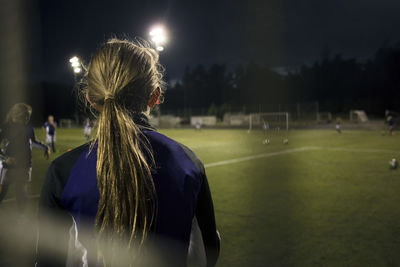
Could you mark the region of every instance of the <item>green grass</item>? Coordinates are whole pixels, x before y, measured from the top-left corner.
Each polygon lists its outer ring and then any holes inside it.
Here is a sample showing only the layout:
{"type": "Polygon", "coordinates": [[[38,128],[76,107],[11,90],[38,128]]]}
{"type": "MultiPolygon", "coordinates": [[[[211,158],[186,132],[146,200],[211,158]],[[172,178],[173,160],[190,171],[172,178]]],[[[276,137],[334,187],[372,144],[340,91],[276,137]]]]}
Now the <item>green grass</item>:
{"type": "MultiPolygon", "coordinates": [[[[198,132],[191,129],[161,130],[164,134],[192,148],[205,164],[226,160],[305,147],[313,147],[314,149],[271,156],[206,169],[214,201],[217,225],[222,237],[221,252],[218,266],[400,266],[400,211],[397,207],[400,202],[400,170],[389,170],[388,162],[392,157],[400,158],[400,136],[382,136],[378,131],[345,131],[340,135],[333,131],[323,130],[299,130],[289,132],[289,145],[282,144],[282,136],[272,135],[270,145],[262,145],[263,133],[255,131],[249,134],[244,130],[203,130],[198,132]]],[[[82,129],[65,130],[60,128],[57,133],[57,154],[51,155],[53,159],[67,150],[85,142],[82,129]]],[[[45,171],[50,162],[43,158],[41,151],[33,151],[33,180],[30,190],[31,195],[39,194],[45,171]]],[[[0,205],[0,218],[16,206],[12,201],[0,205]]],[[[31,208],[32,213],[36,213],[37,201],[32,199],[31,208]]],[[[42,129],[37,129],[37,136],[44,141],[42,129]]],[[[13,198],[13,192],[9,192],[8,197],[13,198]]]]}

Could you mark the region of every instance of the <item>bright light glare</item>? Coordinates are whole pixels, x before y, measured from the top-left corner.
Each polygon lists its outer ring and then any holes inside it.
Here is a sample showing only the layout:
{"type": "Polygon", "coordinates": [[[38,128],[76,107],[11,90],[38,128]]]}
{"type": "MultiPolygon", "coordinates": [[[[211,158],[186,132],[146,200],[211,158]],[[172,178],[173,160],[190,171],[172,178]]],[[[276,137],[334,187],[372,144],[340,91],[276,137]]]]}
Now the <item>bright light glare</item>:
{"type": "Polygon", "coordinates": [[[74,69],[75,74],[76,73],[80,73],[81,72],[81,68],[77,67],[75,68],[74,69]]]}
{"type": "Polygon", "coordinates": [[[163,33],[163,28],[160,26],[158,26],[154,28],[150,31],[150,36],[155,36],[164,34],[163,33]]]}
{"type": "Polygon", "coordinates": [[[74,63],[79,61],[78,57],[75,56],[73,57],[69,60],[70,63],[74,63]]]}
{"type": "Polygon", "coordinates": [[[152,28],[149,34],[151,38],[151,41],[154,42],[155,45],[157,50],[159,51],[163,51],[165,47],[161,46],[166,42],[167,39],[166,34],[164,28],[161,26],[157,26],[152,28]]]}
{"type": "Polygon", "coordinates": [[[164,35],[155,35],[152,37],[152,41],[156,43],[164,43],[166,38],[165,37],[164,35]]]}
{"type": "Polygon", "coordinates": [[[80,65],[80,63],[76,61],[75,61],[71,63],[72,67],[79,67],[80,65]]]}

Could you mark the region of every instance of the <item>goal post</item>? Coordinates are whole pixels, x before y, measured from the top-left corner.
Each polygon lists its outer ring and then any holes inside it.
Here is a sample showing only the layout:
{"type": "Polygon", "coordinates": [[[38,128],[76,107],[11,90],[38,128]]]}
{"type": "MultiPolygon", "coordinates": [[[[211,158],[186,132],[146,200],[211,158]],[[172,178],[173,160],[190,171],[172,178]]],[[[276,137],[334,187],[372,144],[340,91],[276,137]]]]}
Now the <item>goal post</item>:
{"type": "Polygon", "coordinates": [[[267,113],[253,113],[249,114],[249,132],[255,129],[263,129],[263,127],[268,127],[268,129],[278,129],[278,130],[282,129],[288,131],[289,129],[289,113],[287,112],[271,112],[267,113]]]}

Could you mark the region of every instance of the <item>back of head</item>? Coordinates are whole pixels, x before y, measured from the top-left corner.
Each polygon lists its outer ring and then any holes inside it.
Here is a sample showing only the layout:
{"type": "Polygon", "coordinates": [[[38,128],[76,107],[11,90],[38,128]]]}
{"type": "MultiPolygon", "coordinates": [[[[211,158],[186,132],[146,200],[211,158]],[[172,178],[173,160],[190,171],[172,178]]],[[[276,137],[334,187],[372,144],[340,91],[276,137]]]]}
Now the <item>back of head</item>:
{"type": "MultiPolygon", "coordinates": [[[[126,249],[139,248],[145,239],[154,219],[156,208],[156,195],[151,173],[152,155],[150,150],[144,141],[140,130],[133,120],[134,115],[148,110],[148,101],[151,96],[160,86],[162,82],[162,75],[159,66],[157,53],[152,49],[124,40],[111,39],[96,51],[91,60],[86,74],[87,80],[86,96],[93,106],[97,106],[99,110],[97,135],[95,139],[98,145],[97,154],[97,165],[96,169],[100,198],[96,219],[96,227],[98,238],[102,241],[110,241],[121,242],[126,249]]],[[[108,266],[113,263],[112,251],[100,247],[104,262],[108,266]]]]}
{"type": "Polygon", "coordinates": [[[28,123],[30,119],[32,112],[32,107],[24,103],[18,103],[14,105],[13,105],[7,113],[5,121],[6,124],[14,123],[17,124],[22,124],[24,125],[28,123]]]}
{"type": "Polygon", "coordinates": [[[87,93],[90,100],[97,105],[104,105],[106,100],[113,100],[117,104],[128,111],[133,112],[143,112],[147,110],[147,101],[156,88],[161,86],[162,80],[162,75],[158,61],[158,55],[153,49],[125,40],[112,39],[101,46],[93,56],[89,66],[87,75],[88,89],[87,93]]]}

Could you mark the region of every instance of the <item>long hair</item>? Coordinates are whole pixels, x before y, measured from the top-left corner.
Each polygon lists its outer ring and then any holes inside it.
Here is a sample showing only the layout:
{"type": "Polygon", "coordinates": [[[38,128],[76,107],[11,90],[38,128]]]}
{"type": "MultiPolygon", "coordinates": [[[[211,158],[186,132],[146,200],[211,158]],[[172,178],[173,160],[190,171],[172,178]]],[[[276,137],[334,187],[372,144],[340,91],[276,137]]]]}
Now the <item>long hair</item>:
{"type": "MultiPolygon", "coordinates": [[[[123,248],[130,249],[139,249],[145,240],[154,220],[156,209],[156,194],[151,172],[152,165],[154,161],[151,150],[141,132],[140,128],[135,123],[133,117],[148,110],[148,101],[155,90],[162,85],[162,74],[158,60],[158,55],[154,50],[126,40],[111,39],[97,50],[90,61],[86,74],[87,86],[85,91],[90,101],[102,108],[98,117],[98,126],[95,141],[97,145],[97,163],[96,168],[98,185],[100,197],[95,223],[98,239],[103,242],[123,244],[123,248]]],[[[112,259],[112,251],[99,247],[104,265],[109,266],[117,259],[112,259]]]]}
{"type": "Polygon", "coordinates": [[[18,103],[13,105],[7,113],[6,116],[5,120],[5,124],[15,123],[20,124],[25,124],[29,122],[32,113],[32,109],[30,105],[23,103],[18,103]]]}

